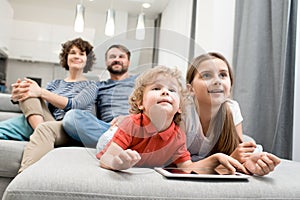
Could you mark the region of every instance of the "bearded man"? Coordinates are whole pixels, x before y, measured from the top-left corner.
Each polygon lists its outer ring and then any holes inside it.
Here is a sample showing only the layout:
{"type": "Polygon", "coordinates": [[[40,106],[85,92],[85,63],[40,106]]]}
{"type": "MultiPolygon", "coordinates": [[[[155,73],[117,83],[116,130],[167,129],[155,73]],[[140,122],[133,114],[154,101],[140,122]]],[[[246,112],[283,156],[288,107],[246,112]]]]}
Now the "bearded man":
{"type": "Polygon", "coordinates": [[[118,119],[120,119],[124,116],[129,114],[129,109],[128,98],[132,92],[137,75],[133,76],[129,76],[128,69],[130,62],[131,53],[125,46],[117,44],[118,45],[113,45],[108,48],[105,54],[105,62],[110,75],[110,79],[97,82],[98,88],[98,92],[96,104],[96,116],[92,113],[77,109],[70,110],[65,116],[63,120],[63,127],[67,134],[72,138],[80,142],[85,146],[95,148],[99,137],[109,129],[112,123],[116,124],[118,119]]]}

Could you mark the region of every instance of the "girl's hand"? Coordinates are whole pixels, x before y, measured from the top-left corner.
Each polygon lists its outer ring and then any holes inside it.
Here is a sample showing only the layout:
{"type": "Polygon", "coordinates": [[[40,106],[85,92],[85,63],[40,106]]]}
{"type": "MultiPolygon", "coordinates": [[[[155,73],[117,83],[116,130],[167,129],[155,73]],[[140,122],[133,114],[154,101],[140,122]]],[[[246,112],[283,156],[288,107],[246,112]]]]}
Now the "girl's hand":
{"type": "Polygon", "coordinates": [[[213,156],[214,157],[216,165],[218,162],[218,165],[222,165],[222,166],[226,168],[223,170],[221,166],[219,166],[217,169],[217,166],[215,167],[218,172],[218,169],[222,169],[223,172],[221,173],[225,173],[226,170],[227,171],[226,174],[233,174],[237,171],[244,172],[242,173],[249,174],[245,167],[237,160],[233,158],[232,157],[222,153],[217,153],[211,156],[213,156]]]}
{"type": "Polygon", "coordinates": [[[280,163],[280,159],[276,156],[270,153],[264,152],[257,152],[259,153],[254,153],[250,155],[250,156],[243,164],[247,170],[253,174],[261,176],[266,175],[271,172],[274,171],[275,167],[280,163]]]}
{"type": "Polygon", "coordinates": [[[112,169],[117,170],[124,170],[133,167],[141,158],[138,152],[135,151],[130,149],[127,149],[123,151],[118,155],[114,156],[112,162],[112,169]]]}
{"type": "Polygon", "coordinates": [[[247,142],[244,142],[239,144],[237,148],[232,152],[231,157],[235,158],[237,160],[241,163],[244,163],[251,155],[254,151],[256,147],[256,146],[255,142],[251,141],[247,142]]]}
{"type": "Polygon", "coordinates": [[[246,174],[250,174],[248,172],[242,164],[238,161],[230,156],[227,155],[222,153],[217,153],[198,161],[191,164],[187,162],[178,165],[179,168],[191,168],[195,171],[197,172],[196,169],[203,170],[203,169],[212,171],[214,170],[220,172],[220,170],[222,170],[221,174],[234,174],[237,170],[246,174]]]}

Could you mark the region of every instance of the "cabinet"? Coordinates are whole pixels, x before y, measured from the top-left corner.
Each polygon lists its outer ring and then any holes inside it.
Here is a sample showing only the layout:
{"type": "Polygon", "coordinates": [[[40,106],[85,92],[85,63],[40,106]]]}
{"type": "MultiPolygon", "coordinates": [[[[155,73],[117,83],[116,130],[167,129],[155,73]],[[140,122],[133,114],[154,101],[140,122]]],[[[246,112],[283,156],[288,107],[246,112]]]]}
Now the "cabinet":
{"type": "Polygon", "coordinates": [[[2,54],[2,56],[7,56],[9,53],[9,48],[8,50],[10,38],[11,33],[11,29],[13,18],[13,10],[11,6],[8,1],[9,0],[0,0],[0,6],[1,4],[0,11],[0,25],[1,29],[0,34],[0,54],[2,54]]]}
{"type": "Polygon", "coordinates": [[[35,22],[13,20],[12,33],[10,40],[10,47],[9,45],[10,53],[9,58],[14,59],[29,61],[35,62],[35,61],[55,63],[59,63],[59,55],[61,48],[61,44],[68,40],[75,39],[73,38],[80,37],[88,41],[93,44],[95,33],[94,29],[85,28],[85,31],[82,33],[75,33],[72,26],[57,25],[35,22]]]}

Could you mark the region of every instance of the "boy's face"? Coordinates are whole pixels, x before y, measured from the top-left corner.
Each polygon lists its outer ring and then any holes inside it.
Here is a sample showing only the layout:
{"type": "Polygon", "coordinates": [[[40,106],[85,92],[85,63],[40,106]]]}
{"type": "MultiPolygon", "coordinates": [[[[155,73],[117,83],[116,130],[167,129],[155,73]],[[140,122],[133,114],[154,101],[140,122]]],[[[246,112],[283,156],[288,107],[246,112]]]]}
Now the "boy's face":
{"type": "Polygon", "coordinates": [[[200,106],[203,105],[219,105],[225,101],[226,99],[230,97],[231,88],[231,84],[229,72],[228,67],[225,62],[220,59],[216,58],[214,59],[205,61],[200,64],[197,69],[198,73],[196,73],[192,83],[192,87],[196,97],[200,106]]]}
{"type": "Polygon", "coordinates": [[[154,118],[161,117],[166,120],[170,121],[179,110],[180,100],[179,89],[179,85],[176,79],[168,76],[158,75],[153,82],[153,83],[145,87],[143,98],[143,102],[142,104],[144,108],[144,112],[151,120],[154,118]]]}

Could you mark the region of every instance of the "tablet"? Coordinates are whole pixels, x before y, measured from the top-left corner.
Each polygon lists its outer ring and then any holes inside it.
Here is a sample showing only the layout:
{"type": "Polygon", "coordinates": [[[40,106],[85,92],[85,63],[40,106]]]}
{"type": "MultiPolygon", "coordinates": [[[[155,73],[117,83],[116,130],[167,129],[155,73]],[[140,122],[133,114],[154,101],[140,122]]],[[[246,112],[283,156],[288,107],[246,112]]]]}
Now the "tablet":
{"type": "Polygon", "coordinates": [[[246,180],[251,176],[241,173],[237,172],[234,174],[220,174],[215,171],[214,172],[210,172],[206,170],[203,170],[202,172],[199,170],[192,170],[191,173],[188,173],[180,169],[176,168],[155,168],[156,171],[167,178],[183,178],[202,179],[234,179],[238,180],[238,179],[242,180],[246,180]]]}

